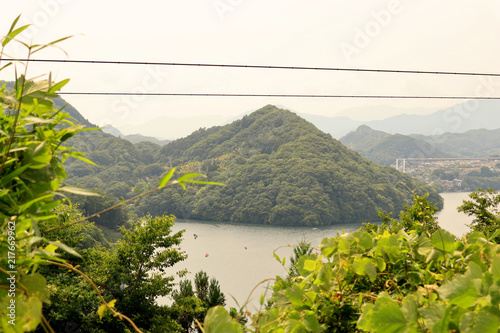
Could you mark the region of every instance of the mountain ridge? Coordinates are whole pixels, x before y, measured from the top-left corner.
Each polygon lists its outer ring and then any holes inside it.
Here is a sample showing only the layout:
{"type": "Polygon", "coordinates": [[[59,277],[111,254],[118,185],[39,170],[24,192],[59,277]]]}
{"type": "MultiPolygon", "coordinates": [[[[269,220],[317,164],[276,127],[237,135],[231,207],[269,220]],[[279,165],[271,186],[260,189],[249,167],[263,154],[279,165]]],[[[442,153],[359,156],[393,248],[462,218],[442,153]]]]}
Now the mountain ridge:
{"type": "Polygon", "coordinates": [[[156,158],[161,163],[179,167],[181,172],[204,172],[210,180],[225,183],[226,187],[189,188],[185,191],[170,189],[165,191],[172,200],[167,201],[160,195],[140,201],[136,207],[139,214],[150,213],[154,215],[169,212],[182,218],[211,221],[222,221],[236,223],[255,223],[275,225],[303,225],[314,226],[378,220],[377,208],[387,212],[400,210],[403,205],[411,203],[412,195],[404,186],[396,186],[401,182],[420,193],[431,192],[431,201],[441,204],[438,194],[429,187],[391,168],[379,166],[348,149],[330,135],[319,130],[313,125],[294,113],[268,105],[228,125],[199,130],[184,138],[173,141],[159,150],[156,158]]]}
{"type": "Polygon", "coordinates": [[[446,133],[432,136],[418,135],[409,135],[391,134],[381,131],[374,130],[366,125],[361,125],[354,131],[349,133],[340,139],[343,144],[359,153],[363,156],[379,164],[388,166],[393,164],[397,158],[442,158],[475,157],[482,158],[496,156],[500,156],[500,129],[491,130],[483,129],[476,129],[467,131],[463,133],[446,133]]]}
{"type": "Polygon", "coordinates": [[[391,134],[381,131],[375,130],[366,125],[361,125],[355,131],[351,132],[344,136],[339,140],[350,149],[357,151],[361,155],[376,163],[387,166],[391,166],[397,158],[441,158],[452,157],[452,155],[439,149],[434,145],[423,139],[419,139],[411,136],[398,134],[391,134]]]}

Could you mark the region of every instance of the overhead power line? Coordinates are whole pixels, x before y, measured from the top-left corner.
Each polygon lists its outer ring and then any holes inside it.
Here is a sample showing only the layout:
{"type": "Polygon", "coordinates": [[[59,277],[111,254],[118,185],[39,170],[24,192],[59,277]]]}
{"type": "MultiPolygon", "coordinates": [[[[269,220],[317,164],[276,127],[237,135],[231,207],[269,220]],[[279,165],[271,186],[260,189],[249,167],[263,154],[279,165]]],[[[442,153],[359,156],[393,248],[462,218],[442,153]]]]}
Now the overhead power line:
{"type": "Polygon", "coordinates": [[[325,71],[337,71],[360,72],[392,73],[407,74],[421,74],[444,75],[477,76],[492,76],[499,77],[500,73],[461,72],[445,71],[402,70],[394,69],[376,69],[354,68],[330,67],[317,67],[295,66],[254,65],[234,64],[193,63],[165,62],[149,62],[127,61],[86,60],[54,59],[15,59],[11,58],[2,60],[7,61],[35,62],[56,63],[67,63],[90,64],[126,65],[143,65],[166,66],[208,67],[231,68],[265,69],[298,70],[325,71]]]}
{"type": "Polygon", "coordinates": [[[80,95],[113,96],[180,96],[203,97],[274,97],[297,98],[348,98],[371,99],[455,99],[466,100],[475,99],[496,100],[500,100],[500,97],[493,97],[489,96],[485,97],[475,96],[428,96],[394,95],[333,95],[311,94],[250,94],[228,93],[161,93],[119,92],[59,92],[58,95],[80,95]]]}

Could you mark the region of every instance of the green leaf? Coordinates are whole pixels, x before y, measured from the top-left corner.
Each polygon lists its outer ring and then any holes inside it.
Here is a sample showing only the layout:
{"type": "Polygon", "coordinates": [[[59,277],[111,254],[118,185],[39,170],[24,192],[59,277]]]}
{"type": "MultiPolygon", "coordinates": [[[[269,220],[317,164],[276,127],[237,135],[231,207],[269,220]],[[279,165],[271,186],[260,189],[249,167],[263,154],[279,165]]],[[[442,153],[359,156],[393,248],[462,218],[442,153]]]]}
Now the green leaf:
{"type": "Polygon", "coordinates": [[[331,268],[327,265],[326,264],[322,264],[314,282],[312,282],[316,285],[322,286],[320,287],[325,290],[329,290],[331,286],[332,276],[332,272],[331,268]]]}
{"type": "Polygon", "coordinates": [[[305,328],[303,324],[300,320],[296,319],[287,319],[285,322],[285,333],[301,333],[305,332],[305,328]]]}
{"type": "Polygon", "coordinates": [[[50,298],[50,293],[48,288],[46,279],[42,275],[38,273],[29,274],[20,279],[20,283],[27,289],[30,298],[35,297],[44,302],[49,302],[50,298]]]}
{"type": "Polygon", "coordinates": [[[53,198],[53,194],[52,193],[48,193],[48,194],[43,195],[27,202],[23,204],[19,207],[19,211],[22,212],[23,212],[27,209],[32,205],[40,201],[52,199],[53,198]]]}
{"type": "Polygon", "coordinates": [[[320,249],[322,253],[325,257],[331,257],[336,251],[337,253],[338,248],[336,239],[332,237],[327,237],[322,240],[320,245],[319,246],[320,249]]]}
{"type": "MultiPolygon", "coordinates": [[[[444,314],[445,314],[444,310],[445,306],[442,304],[436,305],[438,304],[434,304],[429,307],[422,307],[417,310],[424,321],[427,327],[434,328],[438,325],[443,326],[447,318],[444,314]]],[[[433,328],[432,332],[436,332],[433,328]]],[[[444,329],[441,331],[446,332],[444,329]]]]}
{"type": "Polygon", "coordinates": [[[423,234],[419,236],[418,247],[418,248],[417,252],[421,255],[427,256],[431,251],[432,251],[433,247],[431,240],[424,234],[423,234]]]}
{"type": "Polygon", "coordinates": [[[368,232],[362,232],[356,236],[359,240],[359,245],[365,250],[369,250],[373,248],[373,239],[368,232]]]}
{"type": "Polygon", "coordinates": [[[461,332],[476,333],[498,333],[498,328],[500,327],[500,323],[498,317],[483,308],[477,312],[468,312],[464,314],[461,318],[459,326],[461,332]]]}
{"type": "Polygon", "coordinates": [[[467,276],[459,275],[452,280],[448,282],[441,286],[438,290],[439,295],[443,298],[449,301],[450,304],[454,304],[464,308],[471,306],[477,301],[478,297],[478,292],[475,287],[471,278],[467,276]]]}
{"type": "Polygon", "coordinates": [[[376,278],[376,274],[377,274],[375,266],[373,262],[368,258],[355,257],[352,264],[354,270],[356,274],[361,275],[368,275],[371,281],[373,282],[376,278]]]}
{"type": "Polygon", "coordinates": [[[25,171],[28,167],[28,165],[24,165],[24,166],[18,168],[13,171],[7,175],[3,177],[2,178],[0,181],[0,185],[3,186],[4,186],[9,183],[13,179],[18,176],[25,171]]]}
{"type": "Polygon", "coordinates": [[[312,332],[318,332],[320,328],[320,325],[316,316],[315,312],[311,311],[307,311],[304,316],[303,319],[303,323],[306,329],[312,332]]]}
{"type": "Polygon", "coordinates": [[[287,289],[284,290],[284,292],[289,301],[296,306],[303,306],[303,300],[305,295],[304,290],[301,289],[300,286],[295,284],[291,287],[287,289]]]}
{"type": "Polygon", "coordinates": [[[218,333],[222,332],[235,333],[243,333],[242,327],[235,321],[231,317],[227,311],[221,306],[217,306],[208,310],[207,314],[206,314],[203,327],[205,333],[218,333]]]}
{"type": "Polygon", "coordinates": [[[317,264],[315,260],[306,260],[304,263],[304,264],[303,268],[308,271],[314,271],[316,268],[316,264],[317,264]]]}
{"type": "Polygon", "coordinates": [[[398,304],[388,297],[384,296],[378,296],[374,307],[370,304],[365,304],[362,309],[362,314],[358,321],[358,327],[366,331],[378,333],[402,333],[407,332],[408,326],[407,328],[408,323],[403,312],[398,305],[398,304]]]}
{"type": "Polygon", "coordinates": [[[101,195],[97,193],[90,190],[73,186],[62,186],[64,187],[60,187],[59,190],[62,191],[75,194],[87,196],[101,196],[101,195]]]}
{"type": "Polygon", "coordinates": [[[418,307],[414,297],[412,296],[408,296],[404,298],[402,305],[402,310],[404,314],[405,318],[407,318],[408,322],[412,324],[416,324],[417,322],[418,317],[418,313],[417,311],[418,307]]]}
{"type": "Polygon", "coordinates": [[[174,166],[163,178],[162,178],[159,184],[158,188],[161,188],[165,186],[172,177],[176,169],[174,166]]]}
{"type": "Polygon", "coordinates": [[[70,247],[58,241],[53,242],[47,240],[48,243],[57,247],[64,251],[77,257],[81,258],[81,256],[77,251],[70,247]]]}
{"type": "Polygon", "coordinates": [[[274,252],[274,256],[277,261],[281,264],[282,264],[282,261],[280,257],[275,253],[274,252]]]}
{"type": "Polygon", "coordinates": [[[41,237],[41,234],[39,229],[38,224],[35,218],[31,217],[31,218],[33,229],[34,232],[36,237],[41,237]]]}
{"type": "Polygon", "coordinates": [[[483,275],[483,272],[480,266],[475,263],[471,261],[470,263],[469,261],[469,268],[467,272],[466,271],[466,275],[472,279],[481,279],[483,275]]]}
{"type": "Polygon", "coordinates": [[[9,66],[10,66],[14,63],[11,62],[8,62],[8,63],[1,67],[0,70],[1,71],[9,66]]]}
{"type": "MultiPolygon", "coordinates": [[[[51,46],[55,46],[56,44],[68,39],[72,37],[73,36],[66,36],[68,37],[61,38],[57,40],[51,42],[47,44],[41,45],[32,45],[32,47],[35,47],[31,54],[33,54],[42,50],[46,48],[51,46]]],[[[59,48],[61,50],[65,53],[66,53],[64,50],[59,48]]]]}
{"type": "MultiPolygon", "coordinates": [[[[47,93],[50,95],[54,94],[56,92],[62,88],[64,86],[71,80],[68,79],[66,79],[62,81],[55,84],[56,85],[51,86],[47,93]]],[[[50,82],[49,83],[50,85],[50,82]]]]}
{"type": "Polygon", "coordinates": [[[449,232],[443,229],[437,229],[431,237],[431,241],[433,246],[440,250],[447,252],[452,252],[454,248],[455,236],[449,232]]]}
{"type": "Polygon", "coordinates": [[[34,331],[40,323],[41,319],[42,311],[42,301],[37,297],[30,297],[26,299],[18,299],[16,303],[16,327],[20,327],[20,331],[16,329],[16,333],[19,332],[23,332],[34,331]]]}
{"type": "Polygon", "coordinates": [[[53,119],[49,119],[41,118],[33,116],[28,116],[23,119],[29,124],[46,124],[53,123],[54,121],[53,119]]]}
{"type": "Polygon", "coordinates": [[[500,256],[496,255],[492,260],[492,264],[490,270],[493,276],[497,278],[499,278],[500,276],[500,256]]]}
{"type": "Polygon", "coordinates": [[[377,267],[380,272],[383,272],[386,268],[386,263],[384,259],[380,257],[376,257],[378,258],[375,258],[375,262],[377,267]]]}
{"type": "Polygon", "coordinates": [[[405,332],[407,328],[407,322],[402,311],[397,304],[397,303],[389,299],[380,304],[376,304],[376,310],[373,316],[373,325],[377,327],[377,332],[394,333],[405,332]]]}
{"type": "Polygon", "coordinates": [[[84,162],[88,163],[92,165],[97,166],[97,164],[90,160],[82,156],[78,155],[74,155],[72,154],[71,156],[80,160],[84,162]]]}
{"type": "Polygon", "coordinates": [[[193,178],[202,177],[206,177],[206,176],[202,174],[192,173],[187,173],[189,174],[185,174],[178,178],[177,180],[179,183],[183,182],[188,179],[193,178]]]}
{"type": "Polygon", "coordinates": [[[206,185],[226,186],[225,184],[221,183],[208,181],[192,180],[186,180],[182,182],[185,183],[192,183],[206,185]]]}
{"type": "Polygon", "coordinates": [[[29,246],[31,246],[44,240],[44,238],[43,237],[35,236],[33,237],[31,237],[29,241],[29,246]]]}
{"type": "Polygon", "coordinates": [[[29,27],[31,25],[25,25],[21,27],[14,30],[12,30],[17,22],[20,16],[18,16],[18,17],[14,22],[11,27],[11,29],[8,34],[8,35],[4,37],[4,39],[2,43],[2,47],[4,47],[19,34],[29,27]]]}
{"type": "Polygon", "coordinates": [[[377,276],[377,272],[374,264],[372,264],[374,263],[370,261],[366,263],[364,271],[365,271],[365,274],[367,274],[371,282],[374,282],[377,276]]]}
{"type": "Polygon", "coordinates": [[[43,141],[34,149],[32,154],[31,159],[34,162],[38,165],[32,166],[34,165],[30,165],[30,168],[38,168],[38,166],[39,165],[44,165],[49,164],[52,158],[52,154],[50,150],[45,141],[43,141]]]}

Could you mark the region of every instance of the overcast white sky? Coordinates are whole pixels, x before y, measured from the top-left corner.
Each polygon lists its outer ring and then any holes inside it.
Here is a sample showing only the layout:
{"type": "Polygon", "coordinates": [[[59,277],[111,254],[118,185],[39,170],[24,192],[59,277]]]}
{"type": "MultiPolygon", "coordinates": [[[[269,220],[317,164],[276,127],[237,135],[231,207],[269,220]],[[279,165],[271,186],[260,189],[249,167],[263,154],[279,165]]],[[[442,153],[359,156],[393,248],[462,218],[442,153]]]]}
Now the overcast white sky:
{"type": "MultiPolygon", "coordinates": [[[[35,57],[88,60],[211,63],[388,69],[440,71],[500,72],[500,2],[496,0],[459,1],[455,0],[430,1],[388,0],[379,1],[333,0],[300,1],[294,0],[207,0],[190,1],[41,0],[9,1],[1,0],[0,34],[5,34],[14,18],[22,13],[21,22],[34,25],[21,37],[35,43],[48,42],[66,35],[76,35],[72,39],[60,44],[69,55],[55,49],[40,54],[35,57]]],[[[424,75],[247,69],[56,64],[30,64],[31,76],[51,71],[58,80],[71,79],[64,91],[216,93],[299,94],[466,95],[500,95],[500,84],[476,77],[451,77],[424,75]]],[[[425,107],[436,109],[460,103],[452,100],[391,100],[188,97],[121,97],[67,96],[67,100],[92,122],[101,125],[109,122],[118,127],[142,123],[157,117],[234,116],[271,104],[281,105],[298,112],[332,116],[349,109],[364,106],[380,110],[381,105],[413,109],[425,107]]],[[[20,48],[14,47],[5,51],[16,56],[25,56],[20,48]]],[[[0,79],[12,79],[12,72],[0,72],[0,79]]],[[[381,118],[383,114],[373,112],[370,118],[381,118]]]]}

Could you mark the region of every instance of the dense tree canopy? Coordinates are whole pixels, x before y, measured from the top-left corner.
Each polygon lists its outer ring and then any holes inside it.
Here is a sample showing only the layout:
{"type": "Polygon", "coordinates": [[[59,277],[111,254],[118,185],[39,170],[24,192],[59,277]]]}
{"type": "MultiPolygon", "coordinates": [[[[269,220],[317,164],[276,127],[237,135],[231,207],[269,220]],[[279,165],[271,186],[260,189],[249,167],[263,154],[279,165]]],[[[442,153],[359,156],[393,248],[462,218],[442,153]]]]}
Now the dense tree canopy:
{"type": "Polygon", "coordinates": [[[405,186],[395,186],[401,182],[420,193],[431,192],[430,200],[441,205],[440,199],[435,191],[393,169],[376,165],[349,150],[329,135],[317,130],[314,126],[291,112],[271,106],[267,106],[225,127],[215,127],[207,130],[201,129],[186,138],[174,141],[160,149],[156,158],[164,165],[179,165],[182,172],[202,171],[211,179],[224,183],[227,187],[204,189],[193,188],[187,191],[170,191],[166,194],[160,193],[139,202],[134,209],[140,215],[145,213],[158,214],[169,212],[180,218],[280,225],[329,225],[337,223],[362,222],[378,220],[377,208],[388,213],[410,202],[412,195],[405,186]]]}

